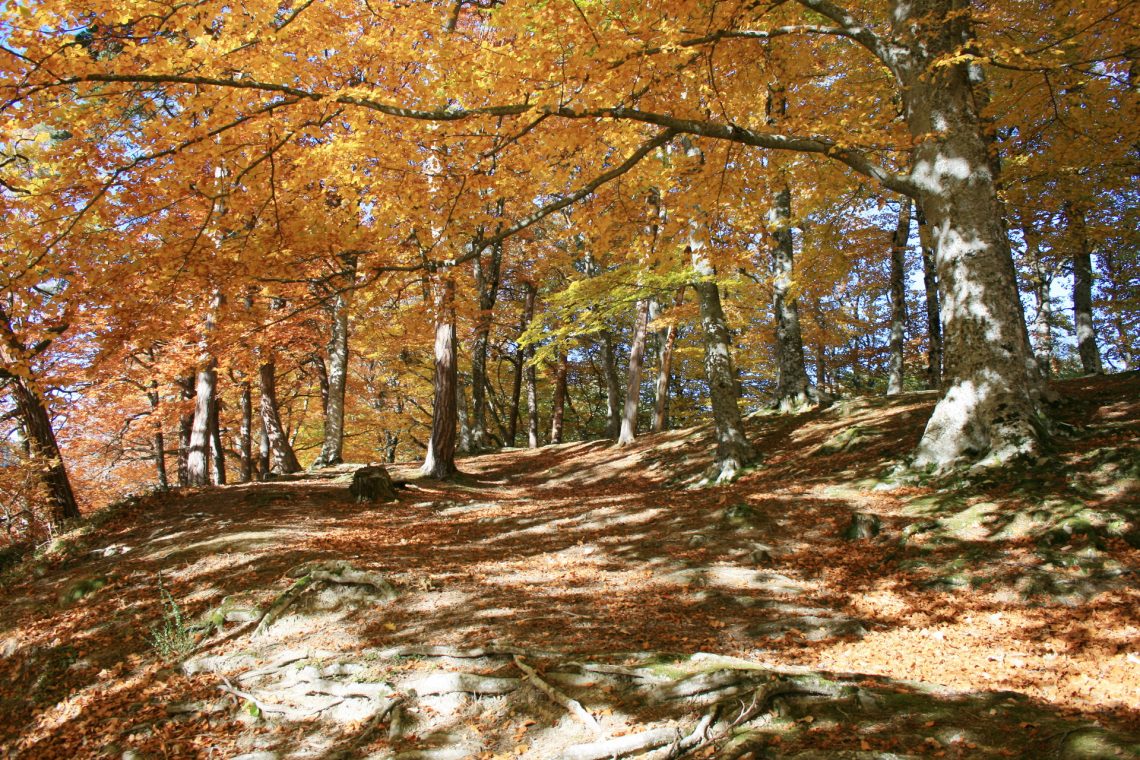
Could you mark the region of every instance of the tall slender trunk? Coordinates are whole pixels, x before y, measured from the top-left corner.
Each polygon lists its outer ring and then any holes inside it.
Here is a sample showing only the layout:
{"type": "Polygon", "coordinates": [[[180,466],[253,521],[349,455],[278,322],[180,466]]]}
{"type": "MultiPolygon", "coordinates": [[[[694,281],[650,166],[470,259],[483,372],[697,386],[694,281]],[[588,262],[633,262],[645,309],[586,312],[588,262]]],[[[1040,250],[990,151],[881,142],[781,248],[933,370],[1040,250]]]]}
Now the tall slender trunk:
{"type": "Polygon", "coordinates": [[[1009,243],[1001,216],[995,177],[965,62],[935,66],[935,62],[960,50],[972,39],[968,16],[957,14],[958,0],[897,0],[892,4],[893,32],[891,64],[901,83],[906,123],[916,143],[911,178],[933,234],[945,344],[945,393],[937,404],[920,441],[913,464],[917,468],[945,469],[982,456],[988,466],[1038,451],[1042,432],[1037,402],[1041,389],[1016,286],[1009,243]]]}
{"type": "Polygon", "coordinates": [[[926,389],[934,390],[941,387],[943,347],[942,342],[941,316],[939,303],[938,288],[932,233],[924,215],[921,204],[916,203],[916,217],[918,225],[923,268],[926,314],[928,353],[927,351],[926,389]]]}
{"type": "Polygon", "coordinates": [[[457,450],[461,453],[466,454],[473,453],[476,449],[471,419],[470,408],[467,402],[466,388],[467,384],[465,376],[461,373],[457,373],[456,390],[456,403],[458,430],[457,450]]]}
{"type": "Polygon", "coordinates": [[[213,370],[213,376],[214,392],[210,408],[209,421],[209,430],[214,478],[214,483],[218,485],[226,485],[227,478],[225,458],[225,450],[222,439],[220,421],[221,402],[217,388],[217,371],[213,370]]]}
{"type": "Polygon", "coordinates": [[[327,414],[329,399],[330,386],[328,369],[325,363],[324,357],[315,354],[308,362],[313,368],[317,375],[322,407],[322,414],[327,414]]]}
{"type": "MultiPolygon", "coordinates": [[[[31,457],[40,464],[39,474],[46,491],[51,524],[56,529],[66,520],[80,517],[78,506],[51,423],[50,415],[43,399],[27,378],[12,373],[7,379],[16,404],[16,412],[24,432],[31,457]]],[[[0,312],[0,319],[6,324],[8,319],[0,312]]]]}
{"type": "Polygon", "coordinates": [[[603,333],[603,357],[607,404],[607,416],[606,437],[615,440],[620,436],[622,415],[622,395],[615,348],[612,333],[607,331],[603,333]]]}
{"type": "Polygon", "coordinates": [[[1074,318],[1077,348],[1085,374],[1103,374],[1103,367],[1097,342],[1092,307],[1092,249],[1087,230],[1084,210],[1067,201],[1064,205],[1064,211],[1068,224],[1073,255],[1073,294],[1074,318]]]}
{"type": "MultiPolygon", "coordinates": [[[[528,410],[528,447],[533,449],[539,447],[539,417],[537,387],[537,371],[532,362],[534,355],[534,346],[529,346],[524,353],[526,362],[525,375],[528,410]]],[[[525,294],[524,319],[528,326],[534,316],[536,292],[536,287],[530,283],[525,283],[525,294]]]]}
{"type": "Polygon", "coordinates": [[[161,419],[158,414],[160,403],[157,381],[152,380],[147,395],[151,410],[151,414],[154,418],[153,427],[152,445],[156,479],[159,490],[166,491],[169,487],[169,481],[166,466],[164,437],[161,419]]]}
{"type": "Polygon", "coordinates": [[[1028,224],[1022,224],[1022,233],[1026,248],[1026,258],[1029,264],[1032,278],[1031,285],[1034,300],[1035,314],[1033,323],[1034,355],[1042,376],[1048,378],[1053,372],[1053,338],[1052,334],[1053,312],[1051,293],[1052,275],[1041,254],[1039,237],[1028,224]]]}
{"type": "Polygon", "coordinates": [[[520,413],[520,405],[525,356],[523,351],[520,347],[511,361],[512,365],[512,387],[509,403],[505,445],[509,447],[514,447],[516,443],[520,413]]]}
{"type": "Polygon", "coordinates": [[[344,269],[332,280],[338,285],[338,290],[331,300],[331,330],[327,348],[328,362],[327,381],[328,389],[324,409],[325,415],[322,448],[312,467],[324,467],[341,463],[345,428],[345,407],[349,352],[349,312],[356,275],[357,255],[347,252],[339,257],[344,269]]]}
{"type": "Polygon", "coordinates": [[[211,420],[215,401],[216,381],[215,362],[211,359],[208,365],[197,372],[195,387],[195,401],[187,461],[187,485],[191,487],[202,487],[210,484],[210,464],[211,420]]]}
{"type": "MultiPolygon", "coordinates": [[[[659,351],[656,383],[655,388],[655,407],[652,428],[653,432],[663,432],[668,426],[669,381],[671,373],[673,353],[675,346],[677,334],[677,324],[670,324],[666,329],[658,332],[659,351]]],[[[681,286],[676,294],[675,306],[680,306],[683,302],[685,287],[681,286]]]]}
{"type": "Polygon", "coordinates": [[[710,478],[719,482],[731,480],[740,469],[753,461],[757,454],[746,438],[739,409],[739,387],[731,358],[730,335],[722,306],[718,287],[714,279],[715,272],[707,260],[694,258],[697,272],[704,277],[693,284],[698,300],[705,353],[705,368],[716,433],[716,458],[710,478]]]}
{"type": "Polygon", "coordinates": [[[640,398],[642,364],[645,350],[648,316],[648,299],[642,299],[638,303],[629,363],[627,374],[627,387],[618,445],[627,445],[633,443],[637,433],[640,398]]]}
{"type": "Polygon", "coordinates": [[[472,388],[471,449],[482,450],[488,447],[485,386],[487,374],[486,370],[490,332],[493,320],[493,312],[499,288],[502,253],[502,244],[493,246],[486,259],[481,255],[474,260],[476,284],[479,296],[479,313],[475,327],[475,338],[472,350],[472,388]]]}
{"type": "Polygon", "coordinates": [[[565,407],[566,407],[568,358],[565,351],[559,350],[556,355],[554,389],[552,403],[550,444],[562,444],[565,407]]]}
{"type": "Polygon", "coordinates": [[[776,193],[768,216],[769,226],[776,243],[772,251],[773,303],[776,325],[776,345],[778,372],[775,406],[784,411],[799,409],[811,401],[811,387],[806,370],[797,302],[790,292],[792,283],[794,244],[791,226],[791,190],[785,183],[776,193]]]}
{"type": "Polygon", "coordinates": [[[247,483],[252,480],[253,470],[252,445],[252,400],[251,385],[248,380],[241,383],[240,404],[241,419],[239,431],[239,483],[247,483]]]}
{"type": "Polygon", "coordinates": [[[281,422],[275,383],[275,365],[272,361],[260,365],[259,374],[261,405],[261,417],[271,456],[271,471],[286,474],[297,472],[302,469],[281,422]]]}
{"type": "Polygon", "coordinates": [[[390,463],[394,463],[396,459],[397,450],[399,442],[399,435],[390,431],[385,431],[385,462],[390,463]]]}
{"type": "Polygon", "coordinates": [[[177,384],[180,390],[180,395],[185,407],[190,407],[179,415],[178,443],[179,443],[177,470],[178,482],[180,487],[185,487],[189,485],[188,463],[193,421],[193,407],[186,403],[194,399],[194,387],[195,375],[192,374],[178,379],[177,384]]]}
{"type": "Polygon", "coordinates": [[[436,320],[434,354],[434,395],[432,429],[424,463],[421,468],[423,474],[437,479],[449,477],[458,471],[455,462],[456,432],[457,368],[454,293],[454,282],[446,277],[440,284],[436,304],[436,320]]]}
{"type": "Polygon", "coordinates": [[[259,413],[257,420],[257,425],[259,430],[258,443],[258,480],[262,481],[266,480],[272,469],[271,455],[271,448],[268,433],[262,417],[259,413]]]}
{"type": "Polygon", "coordinates": [[[890,339],[889,374],[886,394],[890,396],[899,394],[903,391],[904,371],[904,347],[906,318],[905,255],[910,233],[911,209],[911,199],[903,198],[900,203],[896,229],[892,238],[890,276],[891,319],[890,339]]]}

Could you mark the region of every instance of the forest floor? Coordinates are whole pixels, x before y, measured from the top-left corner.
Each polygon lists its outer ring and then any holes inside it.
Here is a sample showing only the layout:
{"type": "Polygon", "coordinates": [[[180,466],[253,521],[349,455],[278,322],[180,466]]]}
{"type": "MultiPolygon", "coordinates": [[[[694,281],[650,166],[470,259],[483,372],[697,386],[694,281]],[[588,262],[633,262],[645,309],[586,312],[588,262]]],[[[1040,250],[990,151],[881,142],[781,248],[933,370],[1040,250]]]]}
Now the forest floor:
{"type": "MultiPolygon", "coordinates": [[[[621,757],[645,751],[648,757],[1140,757],[1140,373],[1060,383],[1055,450],[1038,464],[979,477],[901,485],[892,481],[889,466],[913,448],[935,400],[932,394],[849,400],[798,415],[757,415],[748,422],[763,463],[730,485],[696,487],[711,455],[710,430],[697,428],[644,436],[630,448],[589,441],[463,459],[455,482],[411,481],[393,504],[356,504],[347,493],[348,467],[289,480],[151,495],[118,506],[7,574],[0,606],[0,756],[28,758],[291,758],[621,757]],[[855,512],[879,518],[881,533],[851,541],[843,536],[855,512]]],[[[397,479],[416,476],[411,464],[390,467],[397,479]]]]}

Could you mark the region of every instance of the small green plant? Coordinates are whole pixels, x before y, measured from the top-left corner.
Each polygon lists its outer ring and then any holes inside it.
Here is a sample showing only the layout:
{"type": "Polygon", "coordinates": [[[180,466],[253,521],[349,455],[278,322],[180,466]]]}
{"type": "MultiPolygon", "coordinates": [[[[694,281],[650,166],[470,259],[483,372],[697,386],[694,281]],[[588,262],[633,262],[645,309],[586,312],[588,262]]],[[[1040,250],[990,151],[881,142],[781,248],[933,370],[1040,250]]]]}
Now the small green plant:
{"type": "Polygon", "coordinates": [[[152,626],[148,638],[152,646],[164,660],[180,659],[191,652],[194,644],[193,637],[183,617],[181,608],[166,588],[160,573],[158,583],[162,609],[162,624],[152,626]]]}

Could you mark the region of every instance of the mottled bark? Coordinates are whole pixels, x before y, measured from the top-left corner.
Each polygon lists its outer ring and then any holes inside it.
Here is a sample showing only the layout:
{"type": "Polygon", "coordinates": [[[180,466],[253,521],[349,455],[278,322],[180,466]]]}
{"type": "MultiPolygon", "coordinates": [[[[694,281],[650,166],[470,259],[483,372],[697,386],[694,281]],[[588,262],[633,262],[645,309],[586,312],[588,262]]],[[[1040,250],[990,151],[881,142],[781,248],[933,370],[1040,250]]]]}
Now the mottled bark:
{"type": "Polygon", "coordinates": [[[1026,260],[1029,267],[1031,280],[1030,285],[1034,301],[1035,314],[1032,329],[1034,341],[1034,356],[1042,376],[1047,378],[1053,373],[1053,354],[1054,350],[1052,330],[1053,316],[1053,306],[1050,292],[1053,277],[1041,254],[1039,236],[1026,224],[1021,227],[1026,249],[1026,260]]]}
{"type": "Polygon", "coordinates": [[[776,326],[777,382],[775,406],[784,411],[798,410],[812,401],[811,385],[806,371],[797,300],[789,293],[792,284],[794,243],[791,226],[791,190],[786,184],[775,193],[768,217],[769,228],[775,240],[771,262],[773,278],[773,307],[776,326]]]}
{"type": "MultiPolygon", "coordinates": [[[[530,346],[524,351],[525,363],[525,375],[528,412],[528,447],[533,449],[539,447],[539,418],[537,388],[537,368],[533,365],[534,347],[530,346]]],[[[529,282],[524,285],[525,291],[524,320],[528,326],[534,316],[536,292],[535,286],[529,282]]]]}
{"type": "Polygon", "coordinates": [[[931,390],[941,388],[943,347],[937,276],[934,252],[933,236],[920,204],[916,203],[916,218],[918,225],[923,268],[927,332],[927,348],[926,388],[931,390]]]}
{"type": "Polygon", "coordinates": [[[271,459],[271,447],[269,441],[269,437],[263,419],[259,413],[257,420],[257,426],[259,431],[258,442],[258,481],[264,481],[271,471],[272,466],[271,459]]]}
{"type": "Polygon", "coordinates": [[[342,459],[345,424],[345,403],[349,356],[349,313],[354,284],[356,279],[357,255],[349,253],[338,257],[344,268],[332,281],[338,286],[338,290],[329,301],[331,316],[331,328],[327,349],[328,364],[327,373],[327,391],[324,404],[324,423],[322,448],[312,467],[324,467],[342,463],[342,459]]]}
{"type": "Polygon", "coordinates": [[[213,467],[213,482],[218,485],[226,485],[227,477],[225,457],[225,450],[222,440],[220,421],[221,402],[217,386],[217,373],[215,369],[214,374],[214,392],[210,407],[209,424],[209,434],[211,453],[211,459],[213,467]]]}
{"type": "Polygon", "coordinates": [[[187,485],[191,487],[202,487],[210,484],[211,421],[214,409],[216,386],[216,377],[215,364],[212,360],[207,366],[197,372],[195,386],[195,403],[187,459],[187,485]]]}
{"type": "Polygon", "coordinates": [[[556,444],[562,443],[567,390],[567,355],[565,351],[560,350],[556,353],[554,385],[551,415],[551,423],[550,444],[556,444]]]}
{"type": "Polygon", "coordinates": [[[486,399],[487,361],[490,331],[499,288],[502,253],[502,244],[491,246],[489,255],[475,257],[474,270],[480,310],[476,321],[474,341],[472,349],[472,367],[471,448],[477,451],[486,449],[489,444],[486,419],[486,399]]]}
{"type": "Polygon", "coordinates": [[[1088,235],[1084,211],[1075,204],[1067,201],[1064,205],[1064,212],[1068,223],[1073,260],[1073,299],[1075,334],[1078,351],[1085,374],[1100,374],[1104,371],[1097,342],[1092,307],[1092,246],[1088,235]]]}
{"type": "Polygon", "coordinates": [[[891,63],[901,82],[907,126],[916,142],[911,177],[933,234],[945,344],[945,392],[931,416],[916,453],[915,467],[943,469],[981,457],[994,464],[1037,451],[1040,433],[1036,400],[1039,388],[1013,272],[1010,248],[1001,217],[994,175],[964,62],[934,66],[934,62],[955,53],[970,39],[967,17],[956,13],[956,0],[898,1],[893,6],[895,44],[890,50],[891,63]]]}
{"type": "Polygon", "coordinates": [[[638,302],[627,374],[627,385],[620,432],[617,443],[621,445],[632,444],[636,437],[638,424],[638,414],[640,400],[642,364],[645,350],[648,316],[648,300],[643,299],[638,302]]]}
{"type": "MultiPolygon", "coordinates": [[[[53,528],[58,528],[66,520],[78,518],[80,513],[51,423],[50,415],[44,400],[27,378],[10,373],[6,378],[9,389],[15,399],[16,413],[26,437],[29,453],[32,459],[39,464],[39,476],[45,489],[50,520],[53,528]]],[[[7,318],[0,312],[0,319],[7,325],[7,318]]]]}
{"type": "Polygon", "coordinates": [[[450,477],[458,471],[455,462],[457,417],[456,398],[458,391],[454,294],[454,282],[446,277],[440,284],[436,302],[436,321],[434,351],[434,392],[432,430],[421,472],[426,476],[439,479],[450,477]]]}
{"type": "Polygon", "coordinates": [[[193,406],[186,403],[194,399],[194,387],[195,375],[192,374],[178,379],[177,383],[185,409],[179,416],[178,440],[179,444],[177,470],[178,482],[180,487],[185,487],[189,485],[188,463],[193,421],[193,406]]]}
{"type": "Polygon", "coordinates": [[[456,383],[456,403],[458,430],[457,451],[464,454],[469,454],[475,451],[474,436],[472,430],[469,406],[467,402],[466,387],[467,383],[465,377],[459,372],[456,383]]]}
{"type": "MultiPolygon", "coordinates": [[[[669,381],[671,373],[673,354],[677,336],[677,324],[670,324],[666,329],[657,331],[658,351],[657,376],[655,387],[655,404],[652,428],[653,432],[660,432],[668,428],[669,386],[669,381]]],[[[683,302],[685,290],[683,286],[677,292],[674,305],[679,307],[683,302]]]]}
{"type": "Polygon", "coordinates": [[[271,460],[271,471],[283,474],[298,472],[301,468],[293,449],[281,422],[275,383],[275,364],[271,362],[260,365],[259,374],[261,403],[260,407],[262,423],[268,442],[271,460]]]}
{"type": "Polygon", "coordinates": [[[707,260],[694,257],[694,268],[701,278],[692,284],[698,299],[705,356],[705,369],[713,414],[716,437],[716,458],[710,478],[719,482],[731,480],[741,468],[752,462],[756,455],[745,434],[739,408],[739,388],[731,356],[731,338],[722,306],[718,287],[715,281],[715,272],[707,260]]]}
{"type": "Polygon", "coordinates": [[[901,200],[896,229],[892,237],[890,277],[891,318],[889,348],[889,372],[886,395],[891,396],[902,392],[904,379],[904,346],[906,318],[905,255],[910,232],[911,202],[909,198],[901,200]]]}
{"type": "Polygon", "coordinates": [[[253,425],[251,384],[248,380],[241,383],[241,390],[239,399],[241,418],[238,437],[239,455],[239,471],[238,475],[240,483],[247,483],[252,480],[253,470],[252,445],[252,433],[253,425]]]}
{"type": "Polygon", "coordinates": [[[158,489],[164,491],[168,489],[169,483],[166,465],[165,448],[165,443],[161,420],[158,413],[160,404],[160,397],[158,391],[157,381],[152,380],[147,395],[153,421],[152,447],[156,478],[158,489]]]}

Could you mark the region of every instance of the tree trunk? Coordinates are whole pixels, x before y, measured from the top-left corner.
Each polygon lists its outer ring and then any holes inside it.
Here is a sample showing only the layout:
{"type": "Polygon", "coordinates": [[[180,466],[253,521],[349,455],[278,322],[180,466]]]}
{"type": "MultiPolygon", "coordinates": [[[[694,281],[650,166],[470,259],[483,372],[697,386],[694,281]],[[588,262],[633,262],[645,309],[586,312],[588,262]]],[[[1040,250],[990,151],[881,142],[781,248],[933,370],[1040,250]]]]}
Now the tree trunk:
{"type": "Polygon", "coordinates": [[[147,396],[151,409],[151,413],[154,418],[152,444],[156,478],[159,490],[164,491],[170,488],[166,466],[164,438],[161,419],[158,415],[160,403],[160,397],[158,391],[157,381],[152,380],[147,396]]]}
{"type": "Polygon", "coordinates": [[[640,398],[642,363],[645,349],[648,315],[648,300],[642,299],[638,303],[627,376],[627,389],[619,436],[617,442],[619,446],[633,443],[637,433],[640,398]]]}
{"type": "Polygon", "coordinates": [[[565,351],[559,350],[556,356],[554,390],[552,403],[550,444],[562,444],[565,406],[567,390],[567,365],[568,359],[565,351]]]}
{"type": "MultiPolygon", "coordinates": [[[[188,463],[193,421],[193,408],[188,411],[183,411],[179,417],[179,423],[178,440],[179,444],[177,473],[179,486],[184,487],[189,485],[188,463]]],[[[177,380],[183,402],[191,401],[194,397],[194,384],[195,376],[192,374],[177,380]]]]}
{"type": "MultiPolygon", "coordinates": [[[[539,447],[539,418],[537,388],[537,374],[536,367],[531,363],[534,357],[534,346],[529,346],[524,353],[526,363],[525,374],[528,409],[528,447],[533,449],[539,447]]],[[[535,307],[536,287],[530,283],[525,283],[525,292],[524,319],[528,326],[533,319],[535,307]]]]}
{"type": "Polygon", "coordinates": [[[457,414],[456,404],[458,387],[457,376],[456,337],[454,295],[454,282],[446,277],[440,285],[436,305],[434,393],[432,430],[421,471],[426,476],[439,479],[450,477],[457,472],[455,461],[457,414]]]}
{"type": "Polygon", "coordinates": [[[258,480],[262,481],[266,480],[272,468],[271,459],[271,448],[267,431],[260,413],[257,418],[259,431],[258,458],[258,480]]]}
{"type": "Polygon", "coordinates": [[[791,188],[786,184],[775,195],[769,214],[769,227],[776,242],[772,252],[773,303],[776,325],[776,345],[778,372],[775,406],[783,412],[801,408],[811,402],[811,385],[807,374],[796,299],[789,293],[792,283],[794,244],[791,226],[791,188]]]}
{"type": "Polygon", "coordinates": [[[517,439],[518,426],[525,357],[524,351],[520,348],[516,352],[512,362],[512,387],[509,405],[505,446],[514,447],[517,439]]]}
{"type": "Polygon", "coordinates": [[[621,387],[617,363],[617,359],[612,334],[607,330],[603,335],[603,368],[606,386],[607,410],[607,416],[606,437],[617,441],[621,431],[622,407],[621,387]]]}
{"type": "Polygon", "coordinates": [[[385,431],[385,462],[392,463],[396,462],[396,457],[399,440],[399,435],[390,431],[385,431]]]}
{"type": "Polygon", "coordinates": [[[922,256],[926,307],[928,348],[927,357],[926,388],[933,391],[941,387],[943,347],[942,342],[941,316],[939,303],[938,288],[932,233],[924,214],[920,203],[916,203],[916,212],[922,256]]]}
{"type": "Polygon", "coordinates": [[[213,376],[214,392],[210,408],[209,423],[209,435],[211,448],[214,478],[214,483],[218,485],[225,485],[227,480],[225,457],[225,450],[222,440],[220,424],[220,416],[221,402],[217,389],[217,371],[213,370],[213,376]]]}
{"type": "Polygon", "coordinates": [[[1073,292],[1074,318],[1077,348],[1085,374],[1103,374],[1103,367],[1097,342],[1092,309],[1092,273],[1091,246],[1087,231],[1084,211],[1068,201],[1063,205],[1070,233],[1070,243],[1073,247],[1073,292]]]}
{"type": "Polygon", "coordinates": [[[474,260],[475,278],[479,296],[479,312],[475,327],[475,338],[472,351],[472,394],[471,449],[481,451],[488,447],[485,386],[487,374],[486,370],[490,331],[493,320],[493,312],[499,289],[502,248],[501,244],[492,247],[486,262],[481,254],[474,260]]]}
{"type": "MultiPolygon", "coordinates": [[[[672,360],[677,334],[677,324],[671,324],[664,330],[658,332],[659,349],[658,368],[655,389],[655,407],[652,428],[653,432],[663,432],[668,426],[669,381],[671,373],[672,360]]],[[[683,285],[678,291],[675,301],[675,306],[680,306],[683,301],[685,289],[683,285]]]]}
{"type": "MultiPolygon", "coordinates": [[[[30,455],[39,465],[39,476],[45,488],[52,527],[59,528],[64,521],[81,517],[51,423],[50,415],[44,401],[29,383],[29,379],[16,375],[10,375],[7,379],[16,403],[16,412],[25,433],[30,455]]],[[[0,319],[7,319],[0,313],[0,319]]]]}
{"type": "Polygon", "coordinates": [[[241,420],[239,431],[239,483],[247,483],[252,480],[253,470],[252,447],[252,408],[251,385],[249,381],[244,381],[241,386],[240,402],[241,420]]]}
{"type": "Polygon", "coordinates": [[[465,377],[457,371],[456,390],[456,404],[458,428],[458,434],[457,449],[460,453],[469,454],[475,451],[475,446],[471,423],[470,411],[467,401],[465,377]]]}
{"type": "Polygon", "coordinates": [[[272,472],[283,474],[295,473],[302,469],[281,422],[275,384],[275,364],[271,362],[260,365],[259,372],[261,403],[261,417],[269,447],[272,462],[271,467],[272,472]]]}
{"type": "Polygon", "coordinates": [[[340,464],[342,460],[345,420],[345,406],[349,353],[349,310],[356,277],[357,257],[353,254],[344,254],[339,257],[344,268],[333,280],[340,287],[330,302],[332,320],[331,331],[327,347],[328,361],[326,400],[324,406],[324,433],[321,451],[312,466],[316,468],[340,464]]]}
{"type": "Polygon", "coordinates": [[[713,269],[706,260],[698,259],[694,261],[697,273],[704,278],[693,283],[698,299],[705,356],[705,368],[714,420],[716,436],[716,459],[710,479],[720,482],[732,480],[738,471],[755,459],[755,452],[745,435],[739,408],[739,388],[731,356],[730,337],[713,269]]]}
{"type": "MultiPolygon", "coordinates": [[[[319,356],[313,356],[308,363],[312,365],[317,375],[322,406],[322,414],[327,414],[329,399],[330,386],[328,370],[323,357],[319,356]]],[[[330,339],[330,348],[332,342],[330,339]]]]}
{"type": "Polygon", "coordinates": [[[918,199],[932,228],[945,340],[945,391],[927,424],[913,463],[916,468],[946,469],[966,460],[984,457],[988,466],[1039,450],[1038,378],[1016,289],[1010,249],[1001,218],[994,176],[964,63],[934,65],[935,60],[958,51],[969,38],[968,19],[955,12],[956,0],[898,1],[893,7],[897,46],[893,50],[895,70],[901,81],[907,125],[916,143],[911,179],[917,184],[918,199]]]}
{"type": "Polygon", "coordinates": [[[900,200],[900,208],[895,232],[892,238],[890,279],[891,315],[889,373],[886,395],[891,396],[902,393],[904,377],[904,347],[906,316],[905,255],[910,231],[911,201],[908,197],[900,200]]]}
{"type": "Polygon", "coordinates": [[[202,487],[210,484],[210,464],[211,420],[215,401],[216,381],[215,364],[212,359],[207,366],[197,372],[195,388],[195,404],[187,460],[187,485],[191,487],[202,487]]]}

